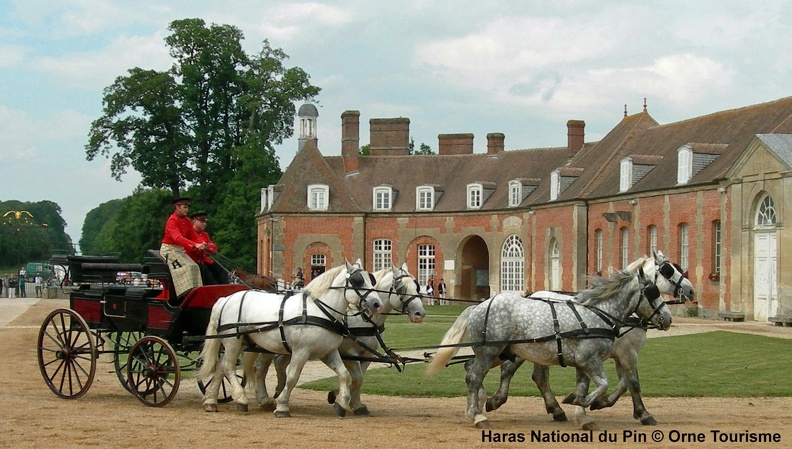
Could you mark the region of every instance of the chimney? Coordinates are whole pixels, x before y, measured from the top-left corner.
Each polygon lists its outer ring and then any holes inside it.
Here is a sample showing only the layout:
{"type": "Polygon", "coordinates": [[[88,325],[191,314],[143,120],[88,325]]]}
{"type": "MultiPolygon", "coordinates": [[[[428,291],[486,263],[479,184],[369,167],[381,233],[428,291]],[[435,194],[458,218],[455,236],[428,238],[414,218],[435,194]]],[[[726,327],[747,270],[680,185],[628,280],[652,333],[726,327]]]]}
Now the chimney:
{"type": "Polygon", "coordinates": [[[584,134],[585,122],[581,120],[570,120],[567,122],[568,134],[568,151],[575,153],[581,149],[584,144],[584,140],[585,132],[584,134]]]}
{"type": "Polygon", "coordinates": [[[370,119],[370,156],[376,156],[409,155],[409,126],[410,122],[409,118],[382,118],[378,119],[370,119]]]}
{"type": "Polygon", "coordinates": [[[473,146],[474,134],[470,133],[466,133],[462,134],[438,134],[439,148],[439,155],[448,155],[471,154],[473,153],[473,146]]]}
{"type": "Polygon", "coordinates": [[[503,151],[504,147],[505,135],[502,133],[487,133],[487,154],[491,155],[495,155],[503,151]]]}
{"type": "Polygon", "coordinates": [[[341,114],[342,122],[342,155],[344,163],[345,172],[350,173],[359,170],[360,163],[359,158],[359,121],[360,111],[348,110],[341,114]]]}

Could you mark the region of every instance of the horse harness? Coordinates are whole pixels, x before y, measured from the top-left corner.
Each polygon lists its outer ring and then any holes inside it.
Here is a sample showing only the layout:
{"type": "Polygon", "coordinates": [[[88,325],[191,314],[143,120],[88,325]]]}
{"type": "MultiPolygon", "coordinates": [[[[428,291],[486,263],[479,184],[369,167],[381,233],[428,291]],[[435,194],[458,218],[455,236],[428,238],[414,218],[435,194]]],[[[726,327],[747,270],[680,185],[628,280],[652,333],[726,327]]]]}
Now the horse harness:
{"type": "MultiPolygon", "coordinates": [[[[606,338],[612,341],[623,334],[619,333],[621,327],[633,325],[633,320],[629,319],[624,321],[592,305],[570,300],[528,297],[528,299],[544,302],[549,305],[553,323],[554,333],[543,337],[495,342],[486,342],[486,332],[492,300],[488,303],[485,315],[484,328],[484,339],[480,342],[472,344],[472,346],[480,346],[505,343],[509,345],[527,343],[540,343],[555,340],[557,345],[557,356],[560,367],[566,367],[562,349],[562,339],[572,338],[577,339],[606,338]],[[580,327],[569,331],[561,331],[556,305],[565,303],[570,309],[577,320],[580,327]],[[605,323],[606,327],[600,328],[592,328],[587,325],[577,309],[578,305],[586,308],[595,314],[605,323]]],[[[636,311],[644,297],[654,309],[647,322],[659,311],[663,304],[655,307],[651,303],[660,297],[659,290],[655,284],[646,279],[642,269],[638,272],[638,279],[641,285],[641,289],[639,301],[636,305],[636,311]]],[[[500,358],[514,358],[512,354],[506,348],[500,358]]],[[[642,318],[639,323],[643,322],[642,318]]]]}

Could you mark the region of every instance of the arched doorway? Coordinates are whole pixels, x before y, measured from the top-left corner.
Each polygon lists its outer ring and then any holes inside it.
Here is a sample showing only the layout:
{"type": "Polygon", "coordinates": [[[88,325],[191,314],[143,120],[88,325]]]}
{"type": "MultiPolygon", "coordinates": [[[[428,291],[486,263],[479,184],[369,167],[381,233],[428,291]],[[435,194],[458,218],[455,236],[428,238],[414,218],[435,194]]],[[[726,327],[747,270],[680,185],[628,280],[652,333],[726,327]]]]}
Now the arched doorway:
{"type": "Polygon", "coordinates": [[[754,234],[754,319],[758,321],[765,321],[776,315],[778,307],[777,280],[777,217],[773,199],[769,194],[762,198],[758,205],[755,217],[754,234]]]}
{"type": "Polygon", "coordinates": [[[462,299],[476,299],[489,298],[490,294],[489,279],[489,252],[485,242],[480,236],[472,236],[464,241],[462,244],[461,256],[462,255],[460,276],[457,288],[462,299]]]}

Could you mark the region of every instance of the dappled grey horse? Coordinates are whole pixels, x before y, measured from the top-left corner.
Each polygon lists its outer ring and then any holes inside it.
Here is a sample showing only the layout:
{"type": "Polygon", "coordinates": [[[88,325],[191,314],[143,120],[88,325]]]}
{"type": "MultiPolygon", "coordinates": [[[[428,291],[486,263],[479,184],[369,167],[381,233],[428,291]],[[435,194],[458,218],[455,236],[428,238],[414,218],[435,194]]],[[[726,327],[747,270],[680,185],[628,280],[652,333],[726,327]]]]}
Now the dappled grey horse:
{"type": "MultiPolygon", "coordinates": [[[[578,379],[576,404],[587,407],[607,391],[608,383],[602,362],[610,355],[618,329],[633,312],[648,320],[653,320],[664,329],[671,325],[671,315],[666,305],[659,297],[658,287],[642,273],[619,272],[608,278],[592,277],[592,287],[581,292],[577,301],[550,301],[528,300],[516,293],[502,293],[463,311],[445,335],[427,371],[429,376],[443,368],[462,346],[472,346],[474,354],[465,378],[468,390],[466,415],[478,427],[488,426],[488,419],[481,413],[479,397],[483,379],[500,355],[518,357],[543,366],[557,365],[577,367],[597,387],[587,395],[588,383],[578,379]]],[[[671,294],[670,285],[666,293],[671,294]]]]}
{"type": "MultiPolygon", "coordinates": [[[[595,410],[613,406],[626,391],[630,391],[633,403],[633,416],[645,425],[653,425],[657,422],[646,409],[641,397],[641,391],[638,373],[638,353],[646,341],[647,323],[635,317],[630,317],[614,342],[610,357],[614,359],[619,382],[615,390],[606,397],[600,397],[591,404],[590,409],[595,410]]],[[[670,283],[673,287],[672,295],[678,303],[693,300],[695,293],[692,283],[687,279],[679,266],[670,262],[659,250],[650,258],[641,258],[628,266],[625,271],[636,272],[640,269],[656,284],[670,283]]],[[[555,421],[565,421],[567,416],[556,400],[554,394],[549,386],[549,371],[547,366],[535,364],[532,376],[544,399],[547,412],[553,415],[555,421]]],[[[506,360],[501,366],[500,384],[498,390],[486,400],[486,411],[496,410],[507,401],[510,380],[519,367],[524,363],[524,359],[517,358],[513,360],[506,360]]],[[[531,298],[539,298],[565,300],[575,300],[574,296],[548,291],[540,291],[532,293],[531,298]]],[[[575,418],[579,423],[585,426],[591,422],[585,415],[585,409],[576,406],[575,418]]],[[[568,403],[574,401],[576,393],[572,393],[563,401],[568,403]]],[[[661,290],[667,291],[668,287],[664,286],[661,290]]]]}

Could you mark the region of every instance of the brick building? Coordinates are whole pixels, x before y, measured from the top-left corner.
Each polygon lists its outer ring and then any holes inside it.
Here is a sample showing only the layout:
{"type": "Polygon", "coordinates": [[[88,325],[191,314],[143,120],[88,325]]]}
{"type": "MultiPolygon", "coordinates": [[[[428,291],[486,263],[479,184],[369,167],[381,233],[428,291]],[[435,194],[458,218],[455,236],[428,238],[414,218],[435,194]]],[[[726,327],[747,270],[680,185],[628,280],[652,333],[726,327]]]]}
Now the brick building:
{"type": "Polygon", "coordinates": [[[504,134],[488,133],[486,152],[474,153],[472,134],[439,134],[439,155],[409,156],[409,118],[372,119],[369,123],[371,156],[360,156],[359,111],[345,111],[341,116],[341,156],[322,156],[316,144],[316,108],[306,104],[299,110],[300,149],[278,184],[263,189],[258,222],[258,271],[288,279],[302,266],[309,279],[328,268],[359,257],[370,271],[405,262],[423,285],[429,276],[446,279],[450,298],[481,299],[501,291],[578,290],[586,287],[586,274],[607,274],[658,248],[686,270],[696,289],[700,314],[711,317],[738,312],[748,319],[765,320],[792,315],[792,270],[777,270],[792,261],[792,230],[783,226],[792,211],[792,97],[661,125],[646,110],[623,118],[600,142],[585,142],[585,122],[568,120],[566,147],[506,150],[504,134]]]}

